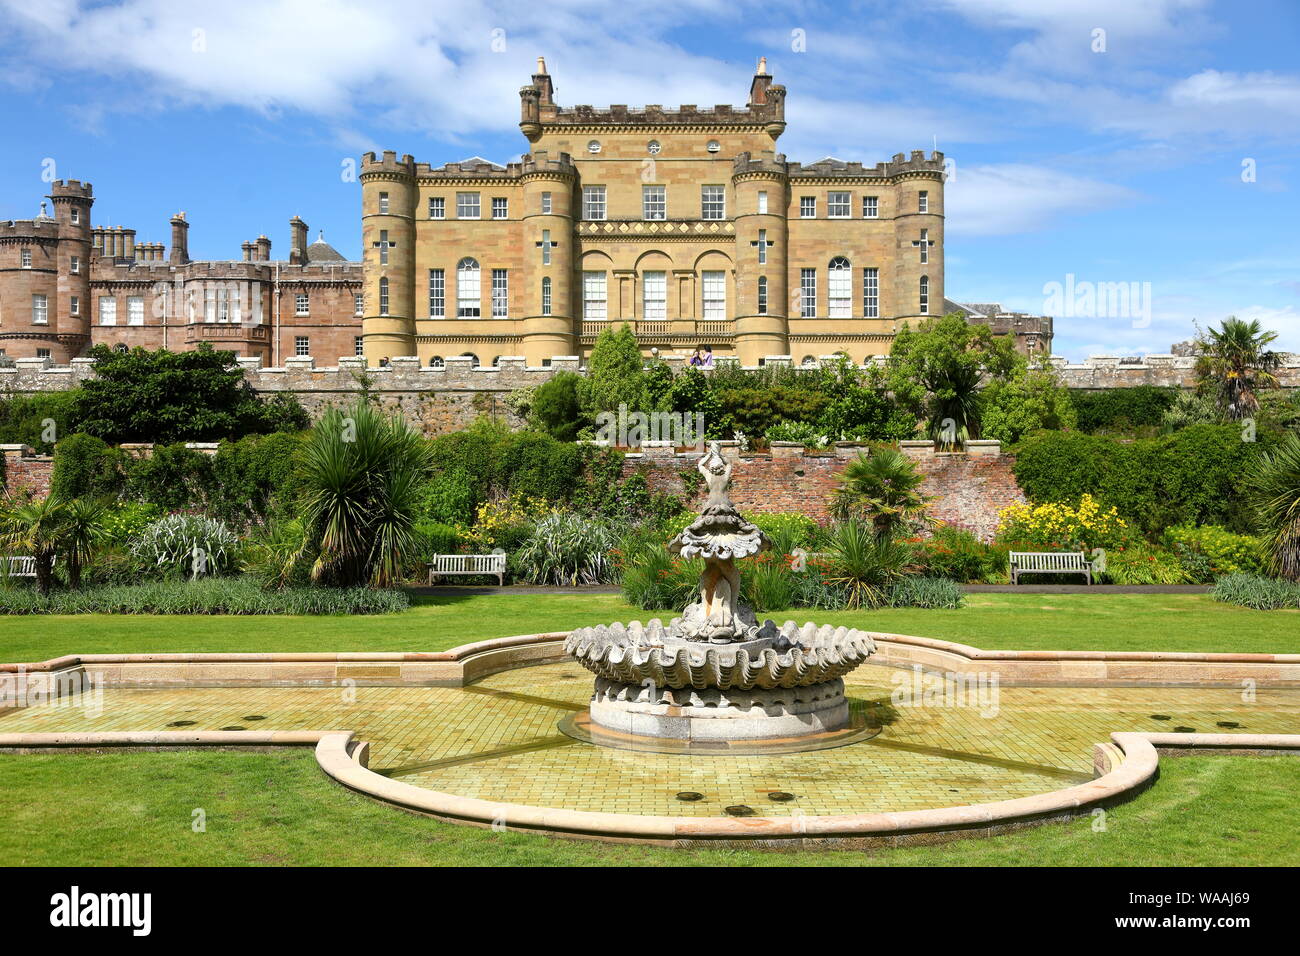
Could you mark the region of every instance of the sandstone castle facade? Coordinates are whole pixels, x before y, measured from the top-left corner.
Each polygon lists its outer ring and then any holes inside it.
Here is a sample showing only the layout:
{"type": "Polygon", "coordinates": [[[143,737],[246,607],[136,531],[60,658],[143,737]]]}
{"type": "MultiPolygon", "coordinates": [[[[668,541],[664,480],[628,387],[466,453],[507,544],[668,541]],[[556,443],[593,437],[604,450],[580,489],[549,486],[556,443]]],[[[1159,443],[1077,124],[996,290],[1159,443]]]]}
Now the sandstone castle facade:
{"type": "Polygon", "coordinates": [[[51,184],[52,215],[0,223],[0,354],[64,364],[94,344],[186,350],[204,341],[275,367],[308,355],[323,362],[363,355],[371,367],[414,356],[426,368],[456,357],[487,366],[513,355],[538,368],[563,355],[585,358],[601,329],[627,322],[647,354],[680,354],[702,346],[751,366],[781,355],[798,364],[841,352],[860,364],[887,352],[899,326],[954,311],[1015,337],[1023,352],[1051,353],[1051,318],[1003,312],[998,306],[964,306],[944,298],[944,155],[916,150],[870,167],[829,158],[806,166],[788,160],[774,148],[785,127],[785,91],[759,62],[745,107],[561,107],[543,61],[521,94],[521,129],[530,146],[520,162],[504,166],[476,159],[432,167],[407,156],[365,154],[361,166],[363,262],[349,262],[322,239],[308,245],[306,222],[292,218],[289,259],[273,261],[267,236],[243,243],[241,259],[191,261],[185,213],[171,219],[171,244],[137,243],[134,228],[91,226],[92,185],[72,180],[51,184]]]}

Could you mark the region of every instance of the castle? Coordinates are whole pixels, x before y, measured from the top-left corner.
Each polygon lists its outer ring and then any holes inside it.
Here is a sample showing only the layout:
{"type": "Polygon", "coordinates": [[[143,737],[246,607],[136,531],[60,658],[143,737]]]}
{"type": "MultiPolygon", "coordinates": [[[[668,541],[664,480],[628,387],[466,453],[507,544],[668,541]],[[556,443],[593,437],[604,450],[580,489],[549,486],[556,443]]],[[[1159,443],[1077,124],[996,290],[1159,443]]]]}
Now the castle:
{"type": "Polygon", "coordinates": [[[601,330],[627,322],[647,355],[683,353],[702,346],[753,367],[781,355],[800,365],[839,352],[862,364],[888,352],[898,327],[955,311],[1016,338],[1021,351],[1050,354],[1052,319],[948,301],[944,281],[944,156],[915,150],[870,167],[828,158],[807,166],[788,161],[774,147],[784,128],[785,91],[759,62],[745,107],[561,107],[542,59],[530,84],[521,90],[521,129],[530,146],[519,162],[504,167],[478,158],[435,168],[391,152],[364,155],[361,168],[363,262],[349,262],[322,239],[308,245],[306,222],[292,218],[289,258],[275,261],[266,235],[243,243],[241,260],[190,261],[186,214],[171,218],[171,245],[136,242],[134,228],[91,226],[92,185],[72,180],[52,183],[53,215],[0,223],[0,354],[64,364],[96,344],[186,350],[205,342],[275,367],[292,358],[362,356],[374,367],[415,355],[420,366],[438,367],[454,356],[487,366],[512,356],[540,368],[565,355],[585,359],[601,330]]]}

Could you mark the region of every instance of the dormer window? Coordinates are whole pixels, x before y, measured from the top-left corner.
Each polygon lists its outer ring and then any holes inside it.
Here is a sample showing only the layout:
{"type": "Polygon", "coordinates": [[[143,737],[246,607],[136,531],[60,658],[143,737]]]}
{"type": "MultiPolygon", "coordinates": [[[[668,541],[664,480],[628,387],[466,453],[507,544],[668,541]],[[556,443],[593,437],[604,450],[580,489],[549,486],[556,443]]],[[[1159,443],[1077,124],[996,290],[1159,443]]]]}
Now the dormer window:
{"type": "Polygon", "coordinates": [[[591,140],[587,145],[588,153],[596,154],[601,151],[601,145],[599,141],[595,140],[591,140]]]}

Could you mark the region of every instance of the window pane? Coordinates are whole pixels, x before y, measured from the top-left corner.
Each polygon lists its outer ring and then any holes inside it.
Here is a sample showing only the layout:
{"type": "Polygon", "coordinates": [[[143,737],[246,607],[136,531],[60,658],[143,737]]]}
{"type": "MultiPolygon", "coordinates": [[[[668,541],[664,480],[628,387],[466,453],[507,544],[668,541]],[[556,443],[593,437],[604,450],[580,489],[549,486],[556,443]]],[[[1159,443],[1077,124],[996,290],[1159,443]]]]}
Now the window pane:
{"type": "Polygon", "coordinates": [[[666,186],[643,186],[643,218],[647,220],[662,220],[666,218],[666,186]]]}
{"type": "Polygon", "coordinates": [[[492,317],[507,317],[508,311],[508,269],[492,269],[492,317]]]}
{"type": "Polygon", "coordinates": [[[878,279],[878,270],[874,268],[865,268],[863,272],[863,292],[864,296],[863,309],[864,317],[874,318],[879,316],[878,295],[879,290],[878,279]]]}
{"type": "Polygon", "coordinates": [[[604,220],[606,216],[605,186],[583,186],[583,218],[589,220],[604,220]]]}
{"type": "Polygon", "coordinates": [[[878,218],[878,197],[874,196],[863,196],[863,214],[864,218],[878,218]]]}
{"type": "Polygon", "coordinates": [[[480,197],[478,193],[457,193],[457,217],[464,219],[480,219],[480,197]]]}
{"type": "Polygon", "coordinates": [[[816,269],[801,269],[801,317],[814,317],[816,313],[816,269]]]}
{"type": "Polygon", "coordinates": [[[828,316],[832,318],[847,318],[851,316],[851,271],[849,262],[841,256],[831,261],[828,271],[828,316]]]}
{"type": "Polygon", "coordinates": [[[828,216],[834,218],[848,218],[851,214],[851,194],[847,192],[829,192],[828,197],[828,216]]]}
{"type": "Polygon", "coordinates": [[[721,271],[704,271],[702,275],[703,303],[703,320],[723,320],[727,318],[725,273],[721,271]]]}
{"type": "Polygon", "coordinates": [[[815,218],[816,214],[816,198],[811,196],[805,196],[800,198],[800,218],[815,218]]]}
{"type": "Polygon", "coordinates": [[[480,272],[478,262],[467,257],[458,265],[457,284],[457,296],[458,302],[457,313],[458,317],[479,317],[481,313],[481,304],[480,272]]]}
{"type": "Polygon", "coordinates": [[[445,317],[445,278],[443,269],[429,269],[429,316],[439,318],[445,317]]]}
{"type": "Polygon", "coordinates": [[[607,297],[606,276],[605,272],[583,272],[584,318],[590,320],[605,320],[607,316],[607,297]]]}
{"type": "Polygon", "coordinates": [[[708,220],[720,220],[725,218],[725,187],[720,185],[707,185],[702,187],[702,218],[708,220]]]}
{"type": "Polygon", "coordinates": [[[643,318],[647,320],[666,320],[667,283],[666,272],[659,271],[645,273],[643,277],[643,318]]]}

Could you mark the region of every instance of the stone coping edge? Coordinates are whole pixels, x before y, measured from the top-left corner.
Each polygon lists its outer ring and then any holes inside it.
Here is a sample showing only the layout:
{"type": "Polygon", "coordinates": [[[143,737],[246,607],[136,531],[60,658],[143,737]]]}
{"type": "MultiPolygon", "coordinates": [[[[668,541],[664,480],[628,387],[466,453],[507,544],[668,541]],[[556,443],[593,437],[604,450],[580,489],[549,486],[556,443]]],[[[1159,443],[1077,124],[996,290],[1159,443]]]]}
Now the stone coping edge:
{"type": "Polygon", "coordinates": [[[1089,782],[1033,796],[981,804],[888,813],[737,818],[685,818],[578,811],[486,801],[425,789],[368,770],[369,746],[347,730],[275,732],[155,732],[29,733],[0,735],[0,750],[121,747],[153,748],[314,746],[317,763],[330,778],[351,790],[398,807],[454,823],[510,829],[562,837],[680,846],[724,842],[843,846],[929,842],[960,836],[984,836],[1033,824],[1082,815],[1096,807],[1112,805],[1134,797],[1156,778],[1160,751],[1300,752],[1300,735],[1112,733],[1111,744],[1097,745],[1099,776],[1089,782]]]}
{"type": "MultiPolygon", "coordinates": [[[[480,641],[437,652],[211,652],[66,655],[39,662],[0,663],[0,673],[54,671],[90,664],[272,663],[460,663],[479,654],[565,640],[571,632],[561,631],[521,635],[480,641]]],[[[1168,662],[1242,664],[1300,664],[1300,653],[1233,653],[1219,652],[988,650],[957,642],[886,632],[863,631],[875,640],[955,654],[973,661],[1168,662]]]]}

